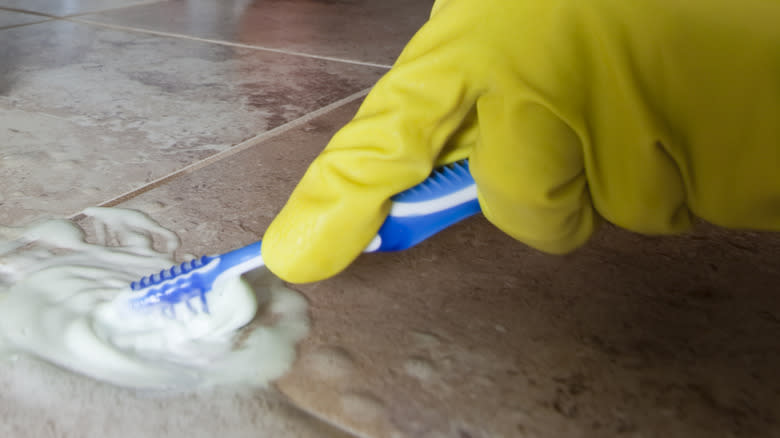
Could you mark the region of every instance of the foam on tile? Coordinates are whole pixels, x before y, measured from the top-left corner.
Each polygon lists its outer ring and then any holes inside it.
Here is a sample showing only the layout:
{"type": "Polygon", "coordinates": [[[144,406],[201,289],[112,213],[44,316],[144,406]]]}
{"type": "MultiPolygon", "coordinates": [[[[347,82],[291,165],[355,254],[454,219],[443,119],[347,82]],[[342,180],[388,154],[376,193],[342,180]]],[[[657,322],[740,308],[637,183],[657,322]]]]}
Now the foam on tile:
{"type": "Polygon", "coordinates": [[[236,383],[262,385],[286,372],[295,357],[295,344],[308,333],[307,305],[303,297],[287,288],[266,270],[252,272],[252,283],[237,276],[214,294],[220,298],[210,301],[210,314],[175,320],[160,316],[134,320],[124,319],[114,312],[113,300],[128,287],[130,281],[172,265],[174,252],[179,246],[178,237],[140,212],[113,208],[91,208],[83,212],[95,223],[94,243],[87,243],[83,229],[66,220],[47,221],[25,229],[0,229],[0,352],[7,355],[26,353],[70,370],[121,386],[150,389],[188,389],[222,383],[236,383]],[[273,315],[270,325],[251,323],[258,307],[258,295],[263,302],[262,310],[273,315]]]}

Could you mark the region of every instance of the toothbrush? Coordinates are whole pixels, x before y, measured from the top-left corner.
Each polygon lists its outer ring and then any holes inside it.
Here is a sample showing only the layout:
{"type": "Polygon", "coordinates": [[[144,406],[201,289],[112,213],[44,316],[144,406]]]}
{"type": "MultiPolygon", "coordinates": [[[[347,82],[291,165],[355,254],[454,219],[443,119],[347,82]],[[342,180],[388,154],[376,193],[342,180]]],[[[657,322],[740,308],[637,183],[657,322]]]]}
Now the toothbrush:
{"type": "MultiPolygon", "coordinates": [[[[390,212],[378,233],[363,253],[399,251],[410,248],[451,225],[480,212],[475,183],[470,173],[467,160],[463,160],[436,169],[421,183],[394,196],[390,212]]],[[[160,307],[163,314],[173,318],[175,305],[184,302],[190,311],[197,314],[198,310],[190,303],[193,299],[201,301],[201,312],[209,313],[207,295],[218,277],[227,275],[236,276],[264,265],[261,255],[261,240],[241,248],[217,256],[206,256],[174,266],[131,283],[130,307],[133,311],[160,307]]]]}

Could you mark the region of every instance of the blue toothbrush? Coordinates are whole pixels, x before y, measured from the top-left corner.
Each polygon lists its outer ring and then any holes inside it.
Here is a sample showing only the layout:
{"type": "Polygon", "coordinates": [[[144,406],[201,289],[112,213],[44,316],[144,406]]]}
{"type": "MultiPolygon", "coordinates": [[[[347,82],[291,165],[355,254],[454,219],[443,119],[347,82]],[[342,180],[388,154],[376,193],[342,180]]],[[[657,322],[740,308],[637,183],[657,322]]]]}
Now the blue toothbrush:
{"type": "MultiPolygon", "coordinates": [[[[480,212],[474,180],[470,174],[467,159],[435,169],[425,181],[393,197],[391,211],[375,237],[364,252],[387,252],[408,249],[451,225],[480,212]]],[[[264,265],[261,255],[261,241],[246,246],[221,255],[207,256],[183,263],[131,283],[132,295],[129,306],[134,309],[145,309],[159,307],[164,314],[174,318],[174,305],[185,302],[191,312],[198,313],[191,303],[192,298],[201,301],[201,311],[209,313],[207,294],[218,277],[222,275],[238,275],[264,265]]]]}

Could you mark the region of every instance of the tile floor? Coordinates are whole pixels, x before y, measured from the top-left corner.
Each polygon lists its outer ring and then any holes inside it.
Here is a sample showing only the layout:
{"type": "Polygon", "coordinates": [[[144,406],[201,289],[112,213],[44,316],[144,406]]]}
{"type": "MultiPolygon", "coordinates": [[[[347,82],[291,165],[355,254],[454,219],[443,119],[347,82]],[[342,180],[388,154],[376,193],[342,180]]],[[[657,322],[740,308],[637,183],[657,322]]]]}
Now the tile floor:
{"type": "MultiPolygon", "coordinates": [[[[405,253],[363,256],[346,272],[330,280],[297,288],[310,299],[313,328],[292,371],[276,383],[277,395],[216,392],[209,397],[184,396],[172,402],[149,400],[23,359],[0,368],[0,435],[17,437],[106,436],[221,436],[520,437],[780,437],[780,255],[780,235],[722,231],[703,225],[691,236],[652,239],[605,227],[585,249],[566,257],[544,256],[513,242],[476,217],[405,253]]],[[[181,236],[186,253],[212,253],[259,239],[310,161],[334,132],[355,113],[362,97],[387,68],[428,13],[431,1],[324,0],[181,0],[159,1],[103,0],[0,0],[0,225],[21,225],[42,217],[70,217],[89,205],[115,205],[142,210],[181,236]]]]}

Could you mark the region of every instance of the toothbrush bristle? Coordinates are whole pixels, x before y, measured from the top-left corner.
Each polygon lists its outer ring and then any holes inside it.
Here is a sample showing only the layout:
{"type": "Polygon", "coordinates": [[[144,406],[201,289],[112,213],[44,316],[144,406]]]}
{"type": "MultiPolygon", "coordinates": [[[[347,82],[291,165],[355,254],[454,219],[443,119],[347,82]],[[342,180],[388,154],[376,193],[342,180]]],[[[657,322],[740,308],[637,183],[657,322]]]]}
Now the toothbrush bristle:
{"type": "Polygon", "coordinates": [[[206,256],[202,256],[201,258],[183,262],[168,269],[164,269],[158,273],[143,277],[138,281],[131,282],[131,289],[137,291],[152,286],[157,285],[165,281],[167,281],[188,273],[209,263],[213,258],[206,256]]]}
{"type": "Polygon", "coordinates": [[[198,310],[192,305],[191,300],[196,299],[201,303],[200,309],[201,313],[210,314],[206,295],[210,288],[210,284],[201,277],[202,273],[193,273],[193,275],[186,275],[197,269],[201,268],[213,261],[215,257],[204,256],[200,258],[187,261],[143,278],[130,284],[131,290],[136,291],[148,290],[141,295],[131,299],[130,304],[132,308],[137,310],[159,308],[162,315],[168,318],[177,319],[175,306],[180,303],[185,303],[187,309],[194,314],[199,314],[198,310]]]}
{"type": "Polygon", "coordinates": [[[120,301],[133,312],[158,312],[169,318],[179,318],[178,312],[182,310],[195,314],[209,314],[211,308],[207,298],[219,277],[229,272],[234,276],[263,265],[260,250],[261,242],[258,241],[227,253],[213,256],[205,256],[173,266],[156,274],[142,278],[132,283],[126,299],[120,301]]]}

